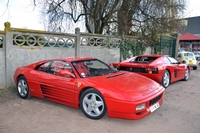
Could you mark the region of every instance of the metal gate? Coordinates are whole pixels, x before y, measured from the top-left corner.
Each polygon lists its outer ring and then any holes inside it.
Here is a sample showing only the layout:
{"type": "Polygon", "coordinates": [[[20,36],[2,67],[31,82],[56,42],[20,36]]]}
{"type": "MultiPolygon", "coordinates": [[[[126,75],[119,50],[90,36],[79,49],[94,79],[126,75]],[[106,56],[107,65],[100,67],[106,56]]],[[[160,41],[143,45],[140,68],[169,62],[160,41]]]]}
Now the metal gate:
{"type": "Polygon", "coordinates": [[[176,37],[174,37],[166,35],[161,35],[160,40],[160,48],[161,54],[169,55],[170,56],[175,58],[176,54],[175,56],[176,52],[176,37]]]}

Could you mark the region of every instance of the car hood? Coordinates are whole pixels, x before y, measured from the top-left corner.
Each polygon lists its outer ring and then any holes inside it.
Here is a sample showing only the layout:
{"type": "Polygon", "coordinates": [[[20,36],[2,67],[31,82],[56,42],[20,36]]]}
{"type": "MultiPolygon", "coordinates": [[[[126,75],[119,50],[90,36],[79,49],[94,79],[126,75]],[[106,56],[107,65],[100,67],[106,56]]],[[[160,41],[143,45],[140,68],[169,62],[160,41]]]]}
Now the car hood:
{"type": "Polygon", "coordinates": [[[87,78],[87,80],[91,83],[97,88],[101,88],[101,92],[103,91],[107,97],[112,97],[112,94],[116,96],[117,93],[118,97],[124,99],[124,97],[131,98],[132,100],[141,99],[141,95],[142,97],[143,98],[148,97],[163,89],[160,84],[148,78],[138,74],[124,71],[120,71],[115,73],[104,75],[105,76],[100,76],[87,78]],[[106,88],[106,92],[105,90],[106,88]]]}

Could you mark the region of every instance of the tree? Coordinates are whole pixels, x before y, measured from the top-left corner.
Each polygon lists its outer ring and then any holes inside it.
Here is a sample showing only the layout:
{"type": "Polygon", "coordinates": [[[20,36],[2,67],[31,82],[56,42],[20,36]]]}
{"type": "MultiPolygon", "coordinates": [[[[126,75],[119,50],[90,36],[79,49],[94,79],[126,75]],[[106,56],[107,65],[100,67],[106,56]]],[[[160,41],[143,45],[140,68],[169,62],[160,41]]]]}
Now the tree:
{"type": "Polygon", "coordinates": [[[179,14],[183,13],[185,5],[184,1],[178,0],[42,0],[41,2],[35,3],[38,1],[34,0],[35,5],[39,4],[43,4],[43,13],[48,15],[48,21],[51,26],[51,30],[52,29],[57,29],[52,27],[62,27],[63,23],[67,20],[73,20],[75,23],[81,20],[85,20],[83,22],[86,28],[89,33],[97,33],[101,34],[104,33],[113,34],[113,29],[118,35],[127,34],[139,34],[145,36],[154,36],[156,32],[163,33],[176,29],[180,23],[179,22],[180,18],[179,14]]]}
{"type": "Polygon", "coordinates": [[[147,0],[140,3],[139,10],[136,15],[138,15],[133,20],[134,22],[132,23],[136,24],[134,27],[146,40],[155,42],[158,37],[161,34],[172,33],[177,31],[180,27],[182,23],[180,22],[182,21],[181,16],[180,16],[184,9],[184,3],[180,1],[168,0],[169,1],[163,0],[147,0]]]}
{"type": "Polygon", "coordinates": [[[123,0],[122,4],[117,14],[118,14],[117,19],[118,34],[120,35],[124,34],[126,35],[130,34],[131,30],[132,32],[132,28],[134,25],[134,23],[132,22],[134,18],[133,19],[134,13],[135,15],[138,11],[138,5],[140,4],[141,0],[123,0]]]}
{"type": "Polygon", "coordinates": [[[61,27],[61,25],[68,19],[69,21],[69,19],[73,20],[73,22],[77,23],[80,19],[84,19],[85,26],[88,32],[91,33],[103,33],[104,29],[110,25],[108,24],[114,23],[115,20],[112,21],[113,14],[115,14],[120,6],[120,0],[69,0],[44,0],[36,4],[36,1],[34,0],[35,5],[40,4],[44,5],[43,6],[43,14],[47,14],[48,16],[48,20],[51,25],[51,28],[57,26],[61,27]]]}

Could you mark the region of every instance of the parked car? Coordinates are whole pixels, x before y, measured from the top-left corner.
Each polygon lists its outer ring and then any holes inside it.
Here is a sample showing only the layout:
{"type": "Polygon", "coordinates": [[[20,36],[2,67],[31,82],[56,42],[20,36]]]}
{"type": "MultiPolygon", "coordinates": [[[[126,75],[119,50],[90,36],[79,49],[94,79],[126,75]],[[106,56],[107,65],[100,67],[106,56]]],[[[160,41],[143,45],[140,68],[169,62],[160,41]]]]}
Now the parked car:
{"type": "Polygon", "coordinates": [[[193,52],[197,61],[200,60],[200,52],[193,52]]]}
{"type": "Polygon", "coordinates": [[[191,52],[179,52],[177,57],[178,61],[181,61],[179,62],[183,61],[187,62],[185,63],[188,64],[191,68],[192,66],[193,70],[196,70],[198,66],[198,63],[196,59],[194,54],[191,52]]]}
{"type": "Polygon", "coordinates": [[[148,55],[139,55],[118,63],[110,63],[110,65],[118,69],[119,70],[128,71],[140,74],[154,80],[162,85],[166,88],[168,87],[170,83],[180,80],[185,80],[186,82],[189,78],[190,72],[191,71],[189,66],[183,62],[180,62],[173,58],[166,55],[161,55],[152,54],[148,55]]]}
{"type": "Polygon", "coordinates": [[[153,112],[161,106],[163,102],[164,89],[161,85],[154,81],[150,79],[135,73],[125,72],[116,70],[111,67],[107,64],[95,58],[77,57],[72,58],[64,58],[50,59],[37,62],[26,66],[22,66],[17,68],[14,74],[14,80],[17,85],[17,90],[20,97],[24,99],[28,98],[31,96],[40,98],[52,101],[66,105],[76,108],[80,108],[85,115],[89,118],[94,119],[100,119],[106,114],[110,117],[118,118],[131,119],[139,119],[144,117],[153,112]]]}

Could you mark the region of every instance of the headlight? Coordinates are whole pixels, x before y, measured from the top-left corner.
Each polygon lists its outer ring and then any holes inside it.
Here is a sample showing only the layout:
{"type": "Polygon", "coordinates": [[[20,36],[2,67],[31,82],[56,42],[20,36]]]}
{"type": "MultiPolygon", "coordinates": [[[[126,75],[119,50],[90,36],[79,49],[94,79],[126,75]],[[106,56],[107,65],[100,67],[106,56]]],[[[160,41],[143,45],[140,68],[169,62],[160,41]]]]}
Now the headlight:
{"type": "Polygon", "coordinates": [[[145,103],[141,104],[136,106],[136,111],[139,111],[145,109],[146,107],[145,103]]]}

